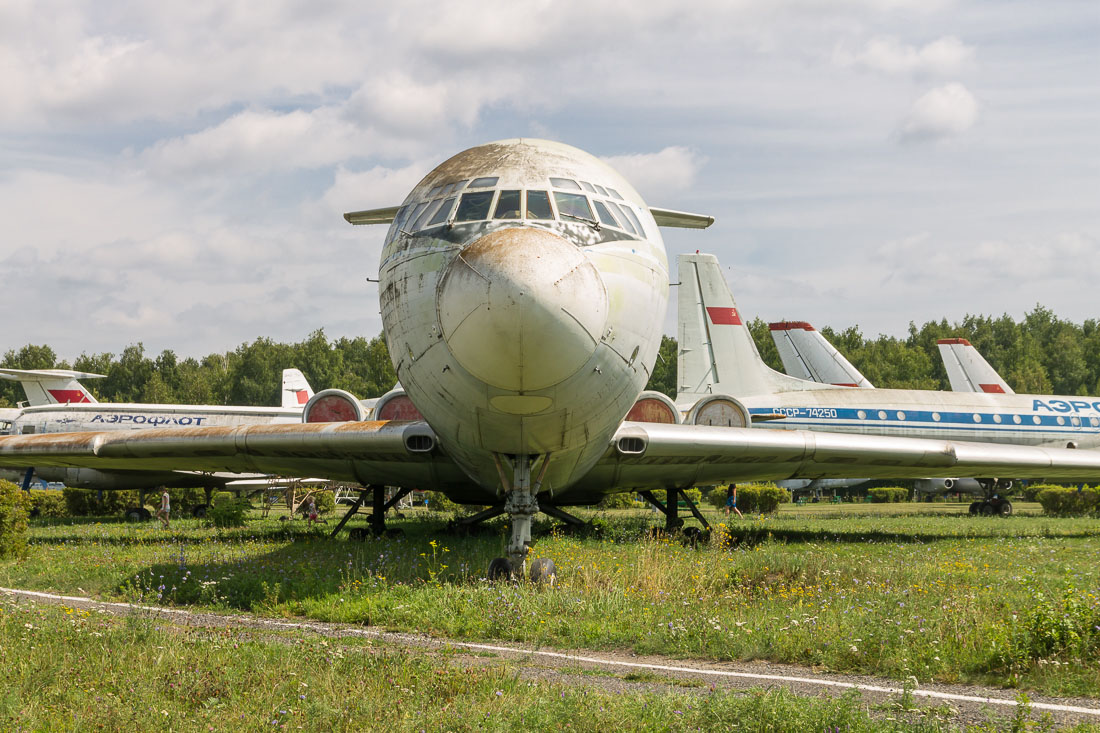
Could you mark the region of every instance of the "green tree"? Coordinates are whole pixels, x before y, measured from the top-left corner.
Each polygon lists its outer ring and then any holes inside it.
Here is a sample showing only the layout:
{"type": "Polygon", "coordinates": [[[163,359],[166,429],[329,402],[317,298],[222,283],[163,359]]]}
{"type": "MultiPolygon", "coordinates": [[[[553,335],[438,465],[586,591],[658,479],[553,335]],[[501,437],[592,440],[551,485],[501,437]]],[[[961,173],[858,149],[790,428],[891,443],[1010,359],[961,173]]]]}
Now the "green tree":
{"type": "Polygon", "coordinates": [[[677,392],[677,365],[678,347],[676,339],[669,336],[663,335],[651,376],[647,384],[646,389],[660,392],[671,398],[675,399],[677,392]]]}

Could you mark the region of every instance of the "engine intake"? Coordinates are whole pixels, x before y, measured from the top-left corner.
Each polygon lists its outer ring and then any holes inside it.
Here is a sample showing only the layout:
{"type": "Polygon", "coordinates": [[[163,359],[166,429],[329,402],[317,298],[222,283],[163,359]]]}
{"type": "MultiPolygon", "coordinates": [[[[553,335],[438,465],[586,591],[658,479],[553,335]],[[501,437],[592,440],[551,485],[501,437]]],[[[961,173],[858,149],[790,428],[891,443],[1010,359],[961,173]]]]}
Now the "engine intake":
{"type": "Polygon", "coordinates": [[[344,422],[361,421],[365,419],[365,412],[359,400],[353,395],[343,390],[335,389],[326,389],[315,394],[306,404],[303,410],[303,422],[310,423],[344,422]]]}
{"type": "Polygon", "coordinates": [[[698,400],[689,412],[686,420],[688,424],[729,427],[751,427],[751,418],[749,412],[739,401],[729,395],[709,395],[698,400]]]}
{"type": "Polygon", "coordinates": [[[643,391],[626,416],[625,421],[670,424],[679,424],[681,420],[681,413],[672,400],[664,394],[656,391],[643,391]]]}

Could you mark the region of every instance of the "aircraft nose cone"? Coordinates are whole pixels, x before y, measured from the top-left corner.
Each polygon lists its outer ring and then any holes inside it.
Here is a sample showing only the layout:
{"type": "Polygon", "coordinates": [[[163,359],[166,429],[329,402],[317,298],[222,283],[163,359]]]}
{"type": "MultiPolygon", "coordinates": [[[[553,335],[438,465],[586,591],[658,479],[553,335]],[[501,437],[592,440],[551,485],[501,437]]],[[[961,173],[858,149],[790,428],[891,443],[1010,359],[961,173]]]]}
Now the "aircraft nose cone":
{"type": "Polygon", "coordinates": [[[519,227],[496,230],[466,246],[448,267],[438,289],[437,306],[444,339],[457,361],[472,375],[497,388],[514,391],[538,390],[560,383],[583,366],[595,350],[607,320],[607,293],[599,272],[578,247],[545,230],[519,227]]]}

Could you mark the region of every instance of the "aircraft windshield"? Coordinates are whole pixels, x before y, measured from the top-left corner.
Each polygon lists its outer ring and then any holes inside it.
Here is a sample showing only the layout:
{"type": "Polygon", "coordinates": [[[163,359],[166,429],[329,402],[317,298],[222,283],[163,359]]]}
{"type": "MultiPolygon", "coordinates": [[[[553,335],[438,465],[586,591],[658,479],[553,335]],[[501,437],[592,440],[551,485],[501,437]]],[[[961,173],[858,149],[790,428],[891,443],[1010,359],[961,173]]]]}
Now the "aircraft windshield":
{"type": "Polygon", "coordinates": [[[593,222],[595,221],[587,197],[581,194],[573,194],[555,191],[554,196],[559,213],[564,218],[573,218],[593,222]]]}
{"type": "Polygon", "coordinates": [[[623,228],[615,219],[607,207],[601,202],[596,199],[593,203],[600,221],[605,225],[619,228],[623,228]]]}
{"type": "Polygon", "coordinates": [[[432,226],[440,224],[446,221],[452,210],[455,199],[456,198],[452,197],[445,200],[430,220],[427,226],[432,226]]]}
{"type": "Polygon", "coordinates": [[[553,187],[563,189],[580,191],[581,189],[577,182],[571,179],[559,178],[552,178],[549,179],[553,187]]]}
{"type": "Polygon", "coordinates": [[[494,194],[491,190],[486,192],[466,193],[461,198],[455,220],[460,222],[481,220],[487,218],[494,194]]]}
{"type": "Polygon", "coordinates": [[[527,191],[526,219],[549,220],[555,218],[551,208],[548,193],[541,190],[527,191]]]}
{"type": "Polygon", "coordinates": [[[482,177],[473,180],[470,184],[469,188],[483,188],[492,187],[496,185],[498,181],[498,177],[482,177]]]}
{"type": "Polygon", "coordinates": [[[493,217],[495,219],[517,219],[521,217],[521,191],[517,190],[501,190],[493,217]]]}

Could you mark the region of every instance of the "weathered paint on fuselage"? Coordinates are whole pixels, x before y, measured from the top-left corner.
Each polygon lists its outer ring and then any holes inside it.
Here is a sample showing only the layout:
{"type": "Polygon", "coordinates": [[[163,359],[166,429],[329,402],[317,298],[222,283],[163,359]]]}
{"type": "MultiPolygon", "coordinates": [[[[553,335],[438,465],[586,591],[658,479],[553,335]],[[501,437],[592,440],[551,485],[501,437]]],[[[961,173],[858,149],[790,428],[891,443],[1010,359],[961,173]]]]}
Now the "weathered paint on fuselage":
{"type": "Polygon", "coordinates": [[[1100,400],[1080,397],[1041,395],[1013,395],[912,390],[839,388],[739,398],[751,414],[783,414],[785,418],[758,423],[753,427],[820,430],[853,433],[1059,447],[1072,443],[1079,448],[1100,448],[1100,400]]]}
{"type": "MultiPolygon", "coordinates": [[[[446,450],[472,479],[470,487],[451,486],[448,493],[462,501],[490,500],[502,486],[493,455],[551,455],[542,490],[556,496],[592,467],[648,380],[656,357],[668,296],[668,264],[660,233],[642,198],[620,174],[587,153],[563,144],[527,139],[490,143],[459,153],[428,174],[407,197],[386,237],[379,270],[381,311],[390,352],[399,380],[446,450]],[[556,215],[554,219],[504,218],[445,222],[411,231],[421,204],[449,196],[438,189],[464,180],[463,194],[471,181],[496,176],[496,184],[479,190],[494,191],[493,207],[502,191],[556,191],[551,176],[618,191],[617,205],[627,205],[642,224],[643,236],[556,215]]],[[[589,192],[591,200],[613,198],[589,192]]]]}

